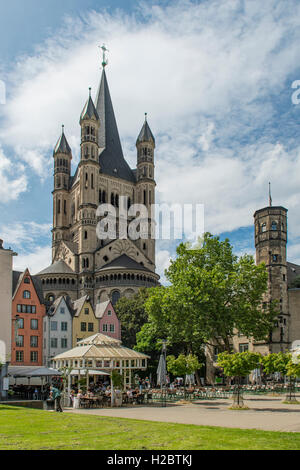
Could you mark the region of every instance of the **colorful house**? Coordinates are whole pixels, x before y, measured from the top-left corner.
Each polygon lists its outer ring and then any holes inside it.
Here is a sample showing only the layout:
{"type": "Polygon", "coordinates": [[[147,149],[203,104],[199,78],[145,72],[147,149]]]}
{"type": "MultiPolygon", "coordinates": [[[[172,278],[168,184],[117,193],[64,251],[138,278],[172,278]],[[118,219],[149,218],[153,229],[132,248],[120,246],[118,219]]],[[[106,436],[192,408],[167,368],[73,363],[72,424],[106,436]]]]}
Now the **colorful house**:
{"type": "Polygon", "coordinates": [[[44,366],[49,367],[51,363],[51,359],[55,356],[64,352],[72,347],[72,331],[73,311],[71,302],[69,297],[61,296],[55,300],[52,305],[48,308],[46,316],[44,318],[43,332],[44,336],[43,343],[43,348],[44,366]]]}
{"type": "Polygon", "coordinates": [[[99,332],[99,321],[96,317],[89,296],[85,295],[72,303],[74,313],[73,316],[72,341],[72,347],[76,346],[77,342],[94,334],[99,332]]]}
{"type": "Polygon", "coordinates": [[[107,301],[101,302],[96,305],[95,315],[98,320],[99,318],[99,332],[118,340],[121,340],[121,325],[113,306],[112,302],[108,299],[107,301]]]}
{"type": "Polygon", "coordinates": [[[43,320],[46,312],[40,279],[31,275],[27,268],[23,273],[14,271],[13,276],[12,320],[11,365],[28,366],[43,366],[43,320]]]}

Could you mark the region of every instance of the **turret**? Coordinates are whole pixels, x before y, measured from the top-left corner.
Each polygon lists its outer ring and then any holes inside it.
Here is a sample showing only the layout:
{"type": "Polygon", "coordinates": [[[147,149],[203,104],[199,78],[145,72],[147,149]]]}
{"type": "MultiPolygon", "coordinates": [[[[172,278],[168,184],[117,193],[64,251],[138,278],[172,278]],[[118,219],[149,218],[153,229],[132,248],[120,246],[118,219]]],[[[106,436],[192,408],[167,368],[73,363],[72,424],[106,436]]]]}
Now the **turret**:
{"type": "Polygon", "coordinates": [[[152,232],[154,229],[154,220],[151,219],[152,214],[151,209],[152,205],[155,204],[155,188],[156,184],[154,178],[154,159],[155,139],[147,121],[147,113],[145,113],[145,120],[136,142],[137,152],[137,195],[135,199],[136,203],[144,204],[148,210],[148,237],[139,241],[140,248],[145,254],[154,264],[155,256],[155,245],[153,237],[151,237],[152,232]]]}
{"type": "Polygon", "coordinates": [[[278,317],[278,325],[272,333],[270,337],[271,350],[274,352],[283,351],[286,349],[288,342],[288,306],[287,283],[287,264],[286,257],[287,235],[287,209],[280,206],[272,206],[270,197],[270,205],[262,209],[256,211],[254,215],[255,231],[256,263],[259,264],[263,262],[265,263],[269,276],[268,289],[265,299],[266,302],[277,300],[280,313],[278,317]]]}
{"type": "Polygon", "coordinates": [[[71,168],[72,153],[64,132],[64,126],[62,126],[62,134],[58,140],[53,152],[54,164],[54,180],[53,203],[53,226],[52,235],[53,258],[55,254],[55,248],[61,239],[67,239],[67,230],[69,225],[70,215],[69,187],[71,168]]]}

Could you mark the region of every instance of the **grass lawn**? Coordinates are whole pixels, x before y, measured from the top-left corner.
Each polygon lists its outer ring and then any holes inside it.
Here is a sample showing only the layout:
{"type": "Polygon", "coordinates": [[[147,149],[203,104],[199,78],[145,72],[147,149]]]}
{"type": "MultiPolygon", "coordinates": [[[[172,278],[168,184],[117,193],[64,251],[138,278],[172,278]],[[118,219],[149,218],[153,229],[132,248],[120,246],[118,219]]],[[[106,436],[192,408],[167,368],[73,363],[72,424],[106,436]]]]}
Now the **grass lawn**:
{"type": "Polygon", "coordinates": [[[196,450],[219,450],[232,449],[239,450],[270,449],[295,450],[300,448],[300,433],[292,433],[237,429],[178,424],[155,422],[64,413],[57,413],[40,410],[0,405],[0,450],[47,450],[56,449],[67,450],[71,449],[78,450],[196,450]]]}

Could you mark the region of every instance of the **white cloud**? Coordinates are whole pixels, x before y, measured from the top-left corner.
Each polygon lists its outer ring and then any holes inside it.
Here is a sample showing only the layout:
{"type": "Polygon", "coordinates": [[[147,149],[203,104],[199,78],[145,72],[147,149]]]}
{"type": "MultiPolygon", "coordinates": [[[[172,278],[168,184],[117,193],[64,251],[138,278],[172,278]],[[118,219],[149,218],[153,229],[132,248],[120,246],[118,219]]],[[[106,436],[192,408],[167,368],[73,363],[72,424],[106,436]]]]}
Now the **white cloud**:
{"type": "MultiPolygon", "coordinates": [[[[295,238],[300,232],[299,214],[300,196],[299,190],[300,148],[297,142],[291,147],[289,137],[282,133],[279,143],[274,142],[272,135],[277,125],[273,122],[275,97],[285,93],[289,77],[298,78],[298,53],[300,37],[300,5],[297,1],[286,2],[278,0],[242,2],[235,0],[212,0],[196,3],[185,1],[172,3],[169,7],[142,5],[135,17],[120,13],[114,15],[92,12],[83,21],[69,17],[62,28],[30,57],[22,57],[7,78],[11,92],[4,110],[4,119],[0,137],[6,145],[10,145],[21,161],[42,177],[52,172],[52,150],[60,133],[60,124],[65,123],[66,134],[73,151],[74,161],[78,162],[79,144],[79,116],[91,85],[95,96],[99,80],[101,59],[98,45],[105,41],[110,51],[107,73],[116,115],[125,150],[131,164],[135,164],[135,140],[142,124],[143,114],[147,110],[149,123],[156,137],[156,176],[159,202],[205,203],[205,229],[217,233],[252,225],[254,211],[268,203],[268,181],[272,181],[273,203],[289,207],[290,239],[295,238]],[[248,138],[251,132],[266,129],[255,138],[248,138]]],[[[6,197],[19,196],[23,182],[16,179],[17,191],[5,191],[6,197]]],[[[159,270],[166,263],[160,251],[157,255],[159,270]]],[[[6,181],[0,185],[0,197],[2,188],[12,182],[6,181]]]]}
{"type": "Polygon", "coordinates": [[[50,245],[48,246],[36,246],[33,251],[25,254],[21,254],[15,257],[14,258],[14,262],[13,269],[23,272],[27,267],[31,274],[36,274],[46,267],[50,265],[52,261],[51,258],[51,249],[50,245]]]}
{"type": "Polygon", "coordinates": [[[13,165],[5,155],[0,145],[0,199],[1,203],[6,203],[12,200],[16,200],[22,192],[26,191],[27,187],[27,178],[24,172],[24,167],[19,164],[13,165]]]}

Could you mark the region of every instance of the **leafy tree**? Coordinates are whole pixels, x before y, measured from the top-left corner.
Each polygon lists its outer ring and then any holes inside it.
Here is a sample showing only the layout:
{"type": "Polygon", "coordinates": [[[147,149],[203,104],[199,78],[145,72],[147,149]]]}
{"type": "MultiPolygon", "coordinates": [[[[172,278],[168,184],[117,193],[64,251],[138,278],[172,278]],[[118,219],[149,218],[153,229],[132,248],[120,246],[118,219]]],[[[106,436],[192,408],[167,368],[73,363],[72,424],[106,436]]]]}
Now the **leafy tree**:
{"type": "Polygon", "coordinates": [[[261,354],[247,351],[246,352],[238,353],[231,354],[227,352],[223,352],[219,354],[217,362],[219,367],[223,368],[224,374],[228,377],[233,377],[238,379],[237,394],[237,404],[239,407],[241,402],[240,397],[240,386],[241,378],[250,374],[252,370],[258,368],[260,364],[261,354]]]}
{"type": "Polygon", "coordinates": [[[176,359],[174,355],[167,356],[167,367],[168,371],[175,375],[184,376],[184,396],[186,396],[186,376],[196,372],[196,371],[203,365],[199,363],[197,356],[190,354],[188,355],[180,354],[176,359]]]}
{"type": "Polygon", "coordinates": [[[290,361],[290,354],[280,352],[278,353],[272,353],[261,357],[261,363],[263,367],[264,372],[267,374],[272,374],[276,372],[280,372],[283,376],[288,374],[287,373],[288,368],[288,364],[290,361]]]}
{"type": "Polygon", "coordinates": [[[247,337],[252,337],[256,340],[261,340],[266,338],[274,326],[274,318],[278,313],[272,303],[262,312],[262,301],[267,288],[268,274],[264,264],[256,266],[252,256],[245,255],[238,259],[233,253],[233,249],[228,240],[220,241],[219,237],[215,237],[207,232],[194,250],[185,244],[180,244],[177,249],[177,257],[166,272],[166,276],[172,285],[168,287],[160,287],[152,290],[145,304],[149,319],[160,331],[164,331],[166,336],[172,344],[176,339],[184,344],[187,353],[198,354],[202,343],[218,346],[220,350],[231,351],[231,339],[238,331],[247,337]]]}
{"type": "Polygon", "coordinates": [[[126,347],[133,348],[136,344],[136,335],[141,329],[143,325],[147,322],[148,318],[144,305],[147,298],[149,294],[149,289],[141,288],[138,293],[129,298],[123,297],[118,301],[115,308],[116,313],[121,323],[122,342],[126,347]]]}

